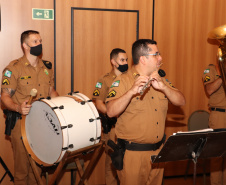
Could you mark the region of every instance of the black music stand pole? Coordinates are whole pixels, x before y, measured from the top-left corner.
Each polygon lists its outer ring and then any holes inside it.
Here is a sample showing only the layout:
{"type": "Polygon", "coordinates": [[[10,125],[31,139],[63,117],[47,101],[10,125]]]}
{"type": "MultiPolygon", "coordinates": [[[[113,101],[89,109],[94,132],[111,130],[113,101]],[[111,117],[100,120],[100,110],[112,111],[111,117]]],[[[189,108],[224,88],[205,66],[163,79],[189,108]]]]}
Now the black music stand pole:
{"type": "Polygon", "coordinates": [[[226,136],[226,129],[217,129],[212,131],[186,132],[177,133],[174,135],[170,136],[161,150],[157,156],[151,156],[151,159],[152,163],[167,162],[171,161],[186,160],[191,159],[194,163],[193,184],[195,185],[196,183],[196,167],[197,159],[200,158],[205,158],[218,157],[226,155],[226,148],[225,144],[226,136]]]}
{"type": "Polygon", "coordinates": [[[0,185],[6,175],[8,174],[10,178],[10,181],[14,182],[14,178],[10,171],[6,165],[1,157],[0,158],[0,162],[4,169],[5,169],[5,173],[1,179],[0,181],[0,185]]]}

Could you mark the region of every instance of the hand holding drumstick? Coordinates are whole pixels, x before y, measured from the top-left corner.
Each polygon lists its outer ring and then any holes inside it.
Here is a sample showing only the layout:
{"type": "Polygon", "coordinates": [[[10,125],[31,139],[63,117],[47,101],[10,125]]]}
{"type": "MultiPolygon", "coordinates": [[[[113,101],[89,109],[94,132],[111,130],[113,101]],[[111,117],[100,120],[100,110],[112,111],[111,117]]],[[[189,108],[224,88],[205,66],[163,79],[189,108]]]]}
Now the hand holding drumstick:
{"type": "Polygon", "coordinates": [[[31,107],[31,103],[33,99],[37,94],[37,90],[36,89],[32,89],[30,93],[30,97],[29,100],[24,101],[21,105],[18,105],[17,110],[17,112],[21,113],[23,115],[27,115],[29,112],[31,107]]]}

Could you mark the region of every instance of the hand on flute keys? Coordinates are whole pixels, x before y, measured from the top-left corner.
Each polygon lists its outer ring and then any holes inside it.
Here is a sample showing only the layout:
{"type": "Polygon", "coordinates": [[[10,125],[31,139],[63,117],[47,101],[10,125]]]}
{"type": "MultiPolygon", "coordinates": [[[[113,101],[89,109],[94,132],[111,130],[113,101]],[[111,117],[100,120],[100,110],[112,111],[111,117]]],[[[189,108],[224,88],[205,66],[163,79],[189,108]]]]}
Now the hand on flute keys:
{"type": "Polygon", "coordinates": [[[150,86],[152,82],[152,81],[156,80],[156,82],[162,81],[160,77],[159,79],[159,75],[161,77],[165,77],[166,74],[164,70],[160,69],[159,68],[157,75],[156,72],[153,73],[150,78],[145,84],[142,88],[139,93],[141,94],[139,95],[143,95],[144,91],[149,87],[150,87],[150,86]]]}

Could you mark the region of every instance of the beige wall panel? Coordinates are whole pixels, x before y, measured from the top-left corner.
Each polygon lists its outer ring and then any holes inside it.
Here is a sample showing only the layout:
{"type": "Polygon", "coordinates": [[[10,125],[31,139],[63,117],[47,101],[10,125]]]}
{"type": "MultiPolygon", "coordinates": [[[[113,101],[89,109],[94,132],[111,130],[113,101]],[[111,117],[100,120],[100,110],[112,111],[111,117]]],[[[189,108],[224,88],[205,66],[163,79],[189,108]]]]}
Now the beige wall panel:
{"type": "MultiPolygon", "coordinates": [[[[173,109],[170,111],[177,114],[180,112],[185,115],[185,119],[166,123],[166,132],[168,136],[179,130],[186,130],[188,126],[186,126],[189,115],[194,111],[200,109],[208,110],[208,99],[205,94],[202,80],[202,76],[205,68],[211,63],[216,64],[216,54],[218,46],[208,43],[208,33],[214,28],[226,24],[226,13],[222,7],[226,7],[226,2],[223,0],[216,1],[210,0],[189,1],[183,0],[157,0],[155,7],[155,40],[157,40],[159,48],[163,58],[163,69],[165,69],[168,79],[172,82],[174,86],[181,90],[184,94],[186,98],[186,106],[183,106],[181,110],[173,109]]],[[[165,175],[181,175],[185,170],[178,171],[166,168],[166,172],[165,175]]]]}
{"type": "Polygon", "coordinates": [[[112,49],[117,47],[124,49],[127,53],[129,57],[129,67],[132,63],[131,54],[131,46],[135,39],[136,41],[136,33],[137,13],[131,12],[98,11],[84,10],[74,10],[74,67],[74,90],[79,92],[84,93],[91,98],[97,80],[100,76],[96,74],[105,74],[111,70],[110,59],[110,53],[112,49]],[[90,84],[94,84],[93,86],[90,84]]]}
{"type": "MultiPolygon", "coordinates": [[[[61,94],[65,94],[70,92],[70,71],[71,63],[70,65],[71,57],[71,7],[93,8],[112,9],[139,10],[140,22],[139,26],[140,26],[139,32],[140,37],[147,37],[151,38],[152,33],[152,1],[146,0],[141,2],[137,0],[113,1],[102,0],[96,1],[90,1],[92,0],[84,1],[62,1],[56,0],[56,21],[57,19],[56,28],[57,37],[56,42],[57,51],[56,55],[57,71],[56,70],[57,78],[57,91],[61,94]]],[[[126,23],[123,29],[127,29],[127,27],[134,23],[131,19],[127,22],[122,18],[120,17],[115,25],[111,25],[107,24],[102,27],[104,32],[103,38],[97,32],[95,36],[98,36],[102,39],[107,37],[107,40],[102,40],[107,43],[116,40],[113,38],[108,38],[106,34],[109,30],[109,34],[113,32],[112,28],[122,21],[122,24],[126,23]]],[[[95,77],[90,84],[86,84],[87,87],[90,87],[91,92],[91,88],[96,84],[94,83],[98,78],[98,77],[106,72],[110,69],[109,56],[109,50],[114,48],[109,48],[106,54],[104,51],[104,58],[102,58],[102,61],[108,62],[105,70],[100,69],[96,70],[89,74],[95,77]]],[[[132,41],[129,43],[125,44],[125,40],[119,40],[119,44],[124,42],[126,49],[127,53],[131,54],[131,45],[132,41]]],[[[93,25],[99,26],[104,20],[108,20],[110,14],[105,16],[93,25]]],[[[80,38],[82,43],[86,38],[80,38]]],[[[90,30],[83,30],[84,33],[90,30]]],[[[95,69],[96,69],[102,66],[96,66],[95,69]]],[[[81,27],[86,26],[81,23],[81,27]]],[[[131,61],[131,56],[128,56],[130,61],[131,61]]],[[[89,97],[90,97],[90,92],[87,93],[89,97]]],[[[87,92],[81,89],[83,93],[87,92]]],[[[81,17],[81,19],[85,19],[85,17],[81,17]]],[[[100,55],[95,53],[92,55],[100,55]]],[[[84,50],[84,47],[79,49],[84,50]]],[[[132,32],[128,30],[128,33],[132,32]]],[[[88,52],[86,55],[90,55],[88,52]]],[[[76,13],[75,17],[76,19],[76,13]]]]}

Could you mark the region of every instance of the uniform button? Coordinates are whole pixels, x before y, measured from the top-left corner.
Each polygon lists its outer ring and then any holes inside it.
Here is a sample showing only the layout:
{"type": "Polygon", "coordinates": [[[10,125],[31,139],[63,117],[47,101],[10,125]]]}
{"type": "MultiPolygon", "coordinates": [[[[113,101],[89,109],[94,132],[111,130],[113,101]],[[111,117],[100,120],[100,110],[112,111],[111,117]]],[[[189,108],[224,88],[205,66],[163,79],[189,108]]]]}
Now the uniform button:
{"type": "Polygon", "coordinates": [[[157,111],[157,109],[154,110],[157,111]]]}
{"type": "Polygon", "coordinates": [[[151,98],[154,99],[154,97],[151,98]]]}
{"type": "Polygon", "coordinates": [[[28,85],[28,82],[27,83],[28,85]]]}
{"type": "Polygon", "coordinates": [[[40,87],[40,84],[39,85],[40,87]]]}
{"type": "Polygon", "coordinates": [[[138,97],[135,99],[139,100],[139,97],[138,97]]]}
{"type": "Polygon", "coordinates": [[[158,126],[158,121],[157,124],[158,126]]]}
{"type": "Polygon", "coordinates": [[[158,139],[158,136],[157,137],[158,139]]]}
{"type": "Polygon", "coordinates": [[[42,96],[42,94],[39,95],[42,96]]]}

